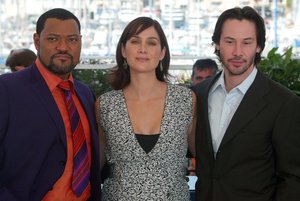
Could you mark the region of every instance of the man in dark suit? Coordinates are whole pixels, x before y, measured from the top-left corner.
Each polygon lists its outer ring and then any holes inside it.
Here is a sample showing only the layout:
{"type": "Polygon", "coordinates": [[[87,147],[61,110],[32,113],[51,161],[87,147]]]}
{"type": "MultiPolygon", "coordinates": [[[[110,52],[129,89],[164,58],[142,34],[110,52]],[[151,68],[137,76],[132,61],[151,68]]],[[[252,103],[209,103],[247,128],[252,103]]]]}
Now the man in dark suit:
{"type": "Polygon", "coordinates": [[[58,201],[83,200],[100,200],[101,183],[100,179],[99,144],[96,122],[94,114],[94,104],[95,98],[89,87],[73,79],[71,72],[79,62],[81,46],[80,24],[76,16],[64,9],[51,9],[40,16],[37,22],[36,32],[33,37],[38,57],[33,65],[19,72],[2,75],[0,81],[0,200],[7,201],[29,201],[52,200],[58,201]],[[68,88],[62,88],[64,82],[68,88]]]}
{"type": "Polygon", "coordinates": [[[213,78],[205,81],[195,87],[198,99],[198,114],[196,142],[196,173],[198,177],[196,185],[197,201],[300,201],[300,99],[287,89],[271,80],[262,74],[257,67],[260,57],[265,45],[265,28],[263,19],[250,7],[228,9],[220,15],[216,24],[212,39],[215,45],[215,51],[223,66],[223,71],[213,78]]]}

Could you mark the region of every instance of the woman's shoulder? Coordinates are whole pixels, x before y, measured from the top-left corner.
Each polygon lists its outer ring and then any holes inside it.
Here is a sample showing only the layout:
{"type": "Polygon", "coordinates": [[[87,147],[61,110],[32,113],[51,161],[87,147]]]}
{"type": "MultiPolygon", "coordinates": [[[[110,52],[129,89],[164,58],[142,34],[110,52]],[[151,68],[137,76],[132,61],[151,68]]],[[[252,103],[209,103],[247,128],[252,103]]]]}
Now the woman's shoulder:
{"type": "Polygon", "coordinates": [[[188,86],[177,84],[168,84],[168,85],[170,89],[170,90],[175,91],[181,93],[188,93],[188,94],[192,92],[192,91],[188,86]]]}
{"type": "Polygon", "coordinates": [[[110,98],[115,97],[122,94],[120,93],[123,91],[119,90],[112,90],[108,91],[100,95],[100,99],[106,98],[110,98]]]}

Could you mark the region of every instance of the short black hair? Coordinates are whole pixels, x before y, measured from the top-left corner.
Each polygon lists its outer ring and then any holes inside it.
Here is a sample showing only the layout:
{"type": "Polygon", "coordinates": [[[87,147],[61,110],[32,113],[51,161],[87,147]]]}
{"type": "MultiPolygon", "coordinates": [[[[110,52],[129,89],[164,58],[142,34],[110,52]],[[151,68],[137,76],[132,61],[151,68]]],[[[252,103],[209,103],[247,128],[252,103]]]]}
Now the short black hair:
{"type": "Polygon", "coordinates": [[[213,60],[208,58],[206,59],[199,59],[195,62],[193,66],[192,76],[193,78],[195,69],[200,70],[212,69],[213,70],[213,74],[216,74],[218,70],[218,67],[217,63],[213,60]]]}
{"type": "Polygon", "coordinates": [[[42,14],[39,18],[37,22],[36,29],[36,33],[40,35],[40,34],[44,28],[45,23],[47,19],[51,18],[60,19],[58,20],[63,20],[74,19],[75,20],[77,24],[79,29],[79,34],[81,30],[81,26],[80,23],[78,19],[74,14],[67,10],[62,8],[55,8],[50,10],[49,10],[42,14]]]}

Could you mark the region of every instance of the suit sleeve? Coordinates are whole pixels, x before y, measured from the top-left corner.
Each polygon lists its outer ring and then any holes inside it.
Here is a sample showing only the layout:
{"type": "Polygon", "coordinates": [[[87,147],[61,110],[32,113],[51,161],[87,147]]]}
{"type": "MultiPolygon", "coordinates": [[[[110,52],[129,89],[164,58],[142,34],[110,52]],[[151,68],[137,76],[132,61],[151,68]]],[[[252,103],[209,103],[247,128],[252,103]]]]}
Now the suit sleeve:
{"type": "Polygon", "coordinates": [[[278,182],[277,180],[276,194],[274,200],[279,201],[300,201],[300,98],[293,96],[290,100],[286,101],[286,103],[277,119],[273,137],[273,143],[276,156],[276,171],[278,182]]]}
{"type": "Polygon", "coordinates": [[[0,200],[18,201],[17,200],[9,191],[10,190],[6,188],[7,176],[6,172],[4,172],[5,160],[5,144],[4,146],[7,129],[8,123],[8,98],[3,82],[3,80],[0,80],[0,130],[0,200]]]}

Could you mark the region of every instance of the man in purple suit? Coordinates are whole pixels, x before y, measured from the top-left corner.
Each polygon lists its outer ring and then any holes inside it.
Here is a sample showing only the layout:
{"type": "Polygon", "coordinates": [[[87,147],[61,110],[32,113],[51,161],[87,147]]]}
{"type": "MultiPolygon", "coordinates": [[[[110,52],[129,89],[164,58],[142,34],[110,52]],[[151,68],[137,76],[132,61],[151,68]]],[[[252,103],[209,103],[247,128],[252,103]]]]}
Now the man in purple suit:
{"type": "Polygon", "coordinates": [[[88,86],[73,79],[71,72],[80,61],[81,41],[80,24],[76,16],[64,9],[51,9],[40,16],[37,22],[36,32],[33,37],[38,57],[33,65],[19,72],[2,75],[0,81],[0,200],[11,201],[46,201],[51,200],[60,201],[81,200],[100,200],[101,183],[100,178],[99,148],[96,122],[94,112],[94,104],[95,98],[93,93],[88,86]],[[75,160],[73,160],[77,153],[76,139],[74,139],[73,122],[67,106],[63,90],[59,87],[63,81],[70,85],[70,94],[80,121],[82,141],[85,145],[85,170],[86,179],[83,185],[80,179],[74,181],[75,160]],[[78,186],[82,187],[80,191],[77,191],[78,186]]]}

